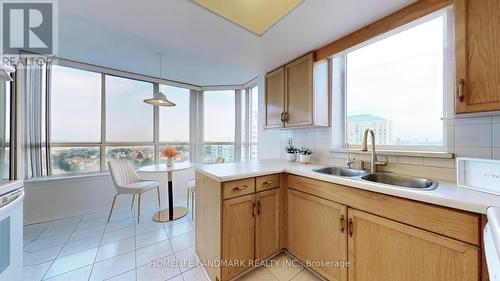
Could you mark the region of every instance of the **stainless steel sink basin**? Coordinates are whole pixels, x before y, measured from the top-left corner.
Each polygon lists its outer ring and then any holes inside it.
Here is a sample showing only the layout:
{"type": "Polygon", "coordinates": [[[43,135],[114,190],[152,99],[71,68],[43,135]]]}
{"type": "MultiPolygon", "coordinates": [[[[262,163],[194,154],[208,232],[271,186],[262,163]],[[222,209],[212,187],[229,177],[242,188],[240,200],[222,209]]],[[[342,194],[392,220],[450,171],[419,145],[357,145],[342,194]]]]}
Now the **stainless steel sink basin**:
{"type": "Polygon", "coordinates": [[[361,177],[364,180],[373,182],[386,184],[395,186],[408,188],[422,190],[430,190],[434,189],[438,186],[438,182],[432,181],[433,180],[415,178],[381,173],[375,173],[373,174],[368,174],[361,177]]]}
{"type": "Polygon", "coordinates": [[[323,168],[313,169],[314,173],[315,172],[332,175],[346,177],[355,177],[359,176],[364,175],[367,173],[361,170],[357,170],[348,168],[336,167],[325,167],[323,168]]]}

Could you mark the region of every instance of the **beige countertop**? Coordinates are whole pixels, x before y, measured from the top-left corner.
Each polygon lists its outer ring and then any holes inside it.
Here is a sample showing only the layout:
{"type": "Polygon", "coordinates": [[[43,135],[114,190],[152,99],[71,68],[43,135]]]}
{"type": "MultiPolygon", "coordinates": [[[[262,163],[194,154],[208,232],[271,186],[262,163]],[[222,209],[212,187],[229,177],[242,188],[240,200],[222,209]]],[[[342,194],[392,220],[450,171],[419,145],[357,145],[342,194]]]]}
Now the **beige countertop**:
{"type": "Polygon", "coordinates": [[[488,207],[495,206],[500,207],[500,196],[489,194],[456,186],[456,182],[443,181],[439,181],[439,186],[433,190],[411,190],[378,183],[369,182],[358,178],[348,178],[323,174],[312,171],[314,169],[320,167],[329,166],[318,164],[303,164],[294,162],[290,163],[285,160],[279,159],[271,159],[267,160],[263,160],[217,164],[210,164],[197,166],[195,170],[217,181],[222,182],[283,172],[356,188],[395,196],[443,206],[477,213],[486,214],[488,207]]]}

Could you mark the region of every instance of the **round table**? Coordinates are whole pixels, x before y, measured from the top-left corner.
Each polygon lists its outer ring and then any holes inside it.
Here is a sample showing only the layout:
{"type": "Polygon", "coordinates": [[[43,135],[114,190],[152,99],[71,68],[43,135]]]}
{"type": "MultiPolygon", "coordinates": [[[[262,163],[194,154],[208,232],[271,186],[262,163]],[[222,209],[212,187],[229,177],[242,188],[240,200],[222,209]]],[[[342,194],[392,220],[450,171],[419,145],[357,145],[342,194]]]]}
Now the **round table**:
{"type": "Polygon", "coordinates": [[[168,187],[167,185],[168,195],[168,206],[169,208],[161,210],[154,214],[152,219],[157,222],[166,222],[175,220],[179,219],[183,217],[187,214],[188,210],[186,207],[173,207],[173,189],[172,174],[174,171],[178,171],[187,169],[191,168],[191,163],[187,162],[183,163],[176,163],[171,167],[169,167],[165,164],[161,164],[146,166],[139,169],[140,172],[149,173],[167,173],[168,187]]]}

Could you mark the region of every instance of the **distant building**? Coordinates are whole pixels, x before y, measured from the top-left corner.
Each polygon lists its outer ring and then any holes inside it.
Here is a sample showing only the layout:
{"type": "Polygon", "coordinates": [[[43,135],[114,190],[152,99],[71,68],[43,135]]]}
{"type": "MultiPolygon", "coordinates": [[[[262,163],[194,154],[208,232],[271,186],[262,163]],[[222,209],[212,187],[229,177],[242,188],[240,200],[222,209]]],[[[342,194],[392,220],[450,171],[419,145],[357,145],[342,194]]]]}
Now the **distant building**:
{"type": "Polygon", "coordinates": [[[234,145],[206,145],[204,148],[204,161],[209,162],[213,162],[220,156],[224,158],[226,162],[230,162],[234,161],[234,145]]]}
{"type": "Polygon", "coordinates": [[[376,116],[369,114],[363,114],[359,115],[348,116],[347,119],[346,138],[348,143],[357,144],[362,143],[363,133],[365,129],[371,129],[375,132],[377,144],[388,144],[392,143],[392,121],[376,116]]]}

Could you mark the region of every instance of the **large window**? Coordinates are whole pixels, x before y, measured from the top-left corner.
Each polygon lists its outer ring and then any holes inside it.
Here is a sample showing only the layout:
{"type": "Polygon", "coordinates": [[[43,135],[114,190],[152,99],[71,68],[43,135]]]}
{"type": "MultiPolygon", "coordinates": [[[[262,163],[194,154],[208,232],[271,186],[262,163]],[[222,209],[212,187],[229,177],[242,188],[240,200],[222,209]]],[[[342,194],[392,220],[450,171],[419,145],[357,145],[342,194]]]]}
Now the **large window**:
{"type": "Polygon", "coordinates": [[[101,74],[77,69],[53,65],[52,70],[51,97],[51,142],[100,142],[101,128],[101,74]]]}
{"type": "Polygon", "coordinates": [[[236,113],[235,108],[235,91],[205,91],[203,94],[203,144],[203,162],[214,162],[217,157],[224,157],[225,161],[230,162],[235,161],[235,117],[236,113]]]}
{"type": "Polygon", "coordinates": [[[153,84],[146,82],[112,76],[106,76],[106,142],[153,142],[153,106],[143,102],[143,100],[151,97],[153,92],[153,84]]]}
{"type": "Polygon", "coordinates": [[[442,14],[422,23],[415,24],[400,32],[347,52],[334,58],[334,78],[336,70],[345,73],[345,141],[351,144],[361,144],[363,132],[367,127],[375,131],[377,144],[393,149],[430,150],[444,150],[444,128],[442,119],[444,115],[444,85],[445,77],[444,73],[446,42],[445,35],[446,15],[442,14]]]}

